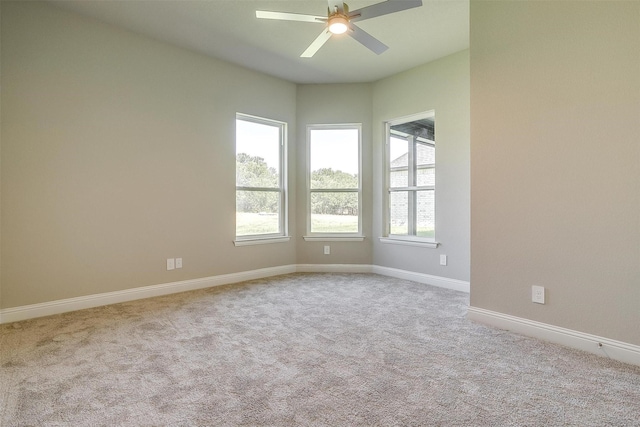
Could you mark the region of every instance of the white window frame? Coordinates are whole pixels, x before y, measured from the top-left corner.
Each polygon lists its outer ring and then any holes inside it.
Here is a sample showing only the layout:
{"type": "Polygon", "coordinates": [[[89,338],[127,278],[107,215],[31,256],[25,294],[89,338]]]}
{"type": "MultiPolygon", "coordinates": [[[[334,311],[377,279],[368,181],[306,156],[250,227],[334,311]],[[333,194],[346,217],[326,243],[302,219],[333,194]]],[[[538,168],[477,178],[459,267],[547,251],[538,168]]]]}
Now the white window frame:
{"type": "MultiPolygon", "coordinates": [[[[280,142],[279,147],[279,188],[244,187],[236,185],[236,198],[237,196],[237,191],[257,191],[278,192],[280,196],[280,200],[278,216],[279,220],[279,233],[267,233],[263,234],[235,236],[234,245],[239,246],[255,245],[259,244],[288,242],[290,239],[288,232],[288,190],[287,185],[288,181],[287,158],[287,132],[288,124],[285,122],[251,115],[242,113],[236,113],[235,120],[240,120],[279,128],[279,136],[280,142]]],[[[236,233],[237,229],[233,232],[236,233]]]]}
{"type": "Polygon", "coordinates": [[[317,124],[307,125],[306,158],[306,186],[307,190],[306,217],[307,221],[306,230],[307,235],[303,236],[305,241],[363,241],[364,237],[362,233],[362,123],[346,123],[344,124],[317,124]],[[358,189],[311,189],[311,134],[313,130],[333,130],[336,129],[357,129],[358,133],[358,189]],[[311,232],[311,194],[315,192],[356,192],[358,196],[358,231],[353,233],[339,232],[325,233],[311,232]]]}
{"type": "MultiPolygon", "coordinates": [[[[409,235],[396,235],[390,233],[390,228],[391,192],[406,191],[413,194],[415,199],[418,191],[430,190],[434,190],[434,199],[436,194],[436,185],[430,186],[424,186],[412,185],[413,181],[411,178],[417,171],[417,166],[415,163],[415,151],[416,143],[412,136],[401,135],[390,128],[396,125],[428,118],[435,118],[435,111],[432,110],[391,120],[385,122],[385,146],[384,165],[384,191],[383,201],[384,205],[383,224],[384,235],[379,239],[382,243],[386,243],[433,248],[437,248],[439,244],[436,240],[437,227],[434,223],[434,238],[415,236],[417,224],[415,215],[409,214],[409,235]],[[390,155],[390,139],[392,135],[399,137],[407,137],[409,150],[408,159],[408,182],[406,187],[397,187],[391,188],[390,183],[391,169],[390,164],[391,160],[390,155]]],[[[422,142],[435,145],[435,141],[423,139],[422,142]]],[[[437,175],[437,156],[434,166],[437,175]]]]}

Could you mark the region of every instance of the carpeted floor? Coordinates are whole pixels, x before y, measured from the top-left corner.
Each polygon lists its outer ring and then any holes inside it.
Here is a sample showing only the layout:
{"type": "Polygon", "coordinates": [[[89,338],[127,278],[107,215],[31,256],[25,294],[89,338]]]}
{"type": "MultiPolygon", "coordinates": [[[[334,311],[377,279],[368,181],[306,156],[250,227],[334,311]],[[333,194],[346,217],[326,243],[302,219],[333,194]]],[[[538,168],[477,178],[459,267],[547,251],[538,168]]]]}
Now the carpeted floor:
{"type": "Polygon", "coordinates": [[[468,294],[371,274],[295,274],[104,307],[0,326],[0,426],[129,426],[149,425],[182,426],[560,426],[640,426],[640,368],[473,323],[466,319],[468,294]]]}

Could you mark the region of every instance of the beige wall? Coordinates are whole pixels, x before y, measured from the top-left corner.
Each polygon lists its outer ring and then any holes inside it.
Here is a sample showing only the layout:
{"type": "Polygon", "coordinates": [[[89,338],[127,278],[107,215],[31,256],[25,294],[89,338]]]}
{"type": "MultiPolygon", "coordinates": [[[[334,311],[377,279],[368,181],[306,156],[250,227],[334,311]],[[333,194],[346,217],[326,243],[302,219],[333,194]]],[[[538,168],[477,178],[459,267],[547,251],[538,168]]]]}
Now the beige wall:
{"type": "Polygon", "coordinates": [[[640,120],[640,2],[471,2],[471,230],[471,305],[630,343],[640,344],[640,120]],[[547,304],[531,304],[531,285],[541,285],[547,288],[547,304]]]}
{"type": "Polygon", "coordinates": [[[38,3],[2,2],[1,27],[1,228],[0,308],[4,308],[181,280],[296,263],[369,263],[464,280],[469,278],[469,209],[471,213],[471,305],[640,345],[640,142],[640,2],[475,2],[471,3],[471,49],[372,84],[299,86],[189,52],[38,3]],[[382,232],[382,121],[435,108],[438,140],[437,250],[383,245],[376,240],[382,232]],[[290,209],[291,243],[234,248],[234,197],[234,115],[237,111],[289,122],[290,209]],[[301,241],[306,227],[305,128],[307,123],[361,122],[363,126],[364,243],[332,243],[332,256],[321,255],[322,244],[301,241]],[[530,285],[547,287],[547,305],[530,303],[530,285]],[[165,271],[165,258],[184,257],[183,270],[165,271]],[[471,134],[471,209],[469,205],[469,134],[471,134]],[[447,268],[436,263],[440,252],[450,256],[447,268]],[[471,95],[472,126],[469,132],[469,90],[471,95]]]}
{"type": "Polygon", "coordinates": [[[2,284],[1,280],[2,274],[2,258],[1,254],[2,240],[2,226],[1,228],[2,220],[2,187],[1,183],[2,169],[2,108],[1,102],[2,92],[1,88],[2,74],[2,61],[1,57],[2,43],[2,8],[0,4],[0,309],[2,306],[2,284]]]}
{"type": "Polygon", "coordinates": [[[469,51],[464,51],[371,84],[317,85],[298,85],[297,105],[298,175],[297,209],[298,227],[297,263],[327,264],[340,263],[371,264],[468,281],[469,274],[469,51]],[[436,109],[437,145],[437,183],[436,216],[437,240],[442,244],[437,250],[379,243],[383,228],[383,161],[384,121],[432,109],[436,109]],[[306,232],[307,199],[306,184],[306,125],[311,124],[339,123],[355,122],[363,124],[362,155],[363,193],[363,233],[366,237],[364,242],[303,242],[302,237],[306,232]],[[448,266],[439,266],[439,254],[448,254],[448,266]],[[323,245],[331,245],[331,255],[323,255],[323,245]]]}
{"type": "Polygon", "coordinates": [[[373,99],[373,141],[374,199],[373,236],[381,236],[383,231],[382,202],[384,187],[383,175],[384,131],[383,125],[386,121],[435,109],[436,119],[436,239],[441,245],[436,249],[420,248],[382,243],[375,237],[373,264],[461,280],[469,281],[469,109],[469,51],[463,51],[455,54],[379,81],[374,84],[373,99]],[[448,255],[448,266],[439,266],[439,254],[448,255]]]}
{"type": "Polygon", "coordinates": [[[298,203],[297,210],[298,223],[297,230],[297,242],[298,264],[371,264],[371,232],[372,210],[371,190],[372,172],[371,164],[372,148],[371,118],[372,100],[371,84],[324,84],[322,85],[299,85],[297,93],[297,137],[298,145],[297,168],[298,186],[297,199],[298,203]],[[302,239],[307,229],[308,202],[306,169],[307,157],[306,133],[308,124],[339,124],[341,123],[360,123],[362,127],[362,208],[363,234],[367,237],[361,242],[307,242],[302,239]],[[331,245],[331,255],[323,255],[323,245],[331,245]]]}
{"type": "Polygon", "coordinates": [[[468,281],[468,156],[469,98],[468,51],[375,83],[334,85],[296,85],[143,37],[39,2],[2,2],[2,99],[1,236],[0,309],[190,279],[291,264],[375,264],[468,281]],[[443,251],[404,247],[380,247],[382,200],[382,121],[434,108],[438,115],[438,200],[438,235],[443,251]],[[234,119],[236,111],[289,122],[289,243],[237,247],[233,245],[235,204],[234,119]],[[363,242],[305,242],[307,206],[306,171],[306,125],[347,122],[362,123],[363,242]],[[182,256],[185,268],[167,272],[165,259],[182,256]],[[451,266],[437,266],[437,254],[448,253],[451,266]],[[331,244],[331,255],[322,255],[323,245],[331,244]]]}
{"type": "MultiPolygon", "coordinates": [[[[234,248],[235,203],[234,120],[236,111],[289,122],[291,167],[295,172],[295,85],[145,38],[41,3],[23,2],[2,2],[2,246],[1,307],[4,308],[188,279],[295,263],[295,242],[234,248]],[[165,259],[182,256],[185,268],[166,272],[165,259]]],[[[295,225],[295,209],[290,210],[291,224],[295,225]]],[[[295,188],[295,176],[292,172],[290,185],[295,188]]]]}

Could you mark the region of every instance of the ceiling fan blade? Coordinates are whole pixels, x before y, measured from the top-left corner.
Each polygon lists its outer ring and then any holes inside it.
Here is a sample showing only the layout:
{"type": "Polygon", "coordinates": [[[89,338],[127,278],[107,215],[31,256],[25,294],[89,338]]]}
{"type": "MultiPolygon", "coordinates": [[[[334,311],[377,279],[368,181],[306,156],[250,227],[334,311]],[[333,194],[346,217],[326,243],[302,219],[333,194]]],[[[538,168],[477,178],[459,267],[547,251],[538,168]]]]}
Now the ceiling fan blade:
{"type": "Polygon", "coordinates": [[[389,0],[375,4],[350,12],[349,14],[351,22],[355,22],[401,11],[417,7],[422,6],[422,0],[389,0]]]}
{"type": "Polygon", "coordinates": [[[259,10],[255,12],[257,18],[278,20],[295,21],[310,22],[323,23],[327,21],[327,17],[320,16],[308,15],[291,13],[266,11],[259,10]]]}
{"type": "Polygon", "coordinates": [[[370,50],[379,55],[388,49],[388,46],[387,46],[363,30],[356,26],[350,23],[350,30],[348,34],[370,50]]]}
{"type": "Polygon", "coordinates": [[[328,29],[325,29],[312,43],[301,55],[301,57],[310,58],[328,41],[332,34],[328,29]]]}

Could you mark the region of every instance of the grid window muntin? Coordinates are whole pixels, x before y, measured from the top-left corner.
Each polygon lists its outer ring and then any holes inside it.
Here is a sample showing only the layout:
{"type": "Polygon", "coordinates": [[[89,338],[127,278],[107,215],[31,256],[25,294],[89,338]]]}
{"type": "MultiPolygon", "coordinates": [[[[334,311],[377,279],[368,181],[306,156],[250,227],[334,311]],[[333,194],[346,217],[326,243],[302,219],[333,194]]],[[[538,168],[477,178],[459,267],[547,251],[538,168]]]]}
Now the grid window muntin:
{"type": "MultiPolygon", "coordinates": [[[[308,191],[307,218],[307,235],[312,236],[339,237],[362,236],[361,164],[361,124],[324,124],[322,125],[308,125],[307,130],[307,187],[308,191]],[[324,133],[354,130],[358,138],[348,142],[358,145],[352,147],[353,158],[349,166],[351,170],[346,172],[353,176],[350,180],[351,185],[341,185],[337,183],[333,185],[319,185],[313,177],[314,151],[322,142],[315,140],[314,136],[324,133]],[[333,215],[337,225],[331,225],[331,219],[319,219],[324,215],[317,214],[316,202],[323,197],[347,200],[349,205],[345,205],[341,213],[344,217],[349,217],[347,221],[340,221],[340,215],[333,215]]],[[[344,152],[328,152],[337,164],[335,172],[347,169],[340,166],[338,158],[343,159],[347,157],[344,152]]],[[[325,158],[328,153],[323,153],[325,158]]]]}
{"type": "Polygon", "coordinates": [[[386,235],[395,238],[417,239],[431,242],[435,241],[435,139],[429,139],[391,129],[396,125],[426,118],[434,118],[434,113],[427,113],[414,116],[410,119],[399,120],[387,123],[387,193],[386,202],[387,206],[386,235]],[[391,145],[401,145],[406,144],[406,156],[399,156],[393,159],[391,145]]]}
{"type": "MultiPolygon", "coordinates": [[[[236,240],[244,240],[259,239],[273,237],[286,236],[287,232],[286,211],[287,202],[286,185],[286,123],[274,120],[238,113],[236,117],[236,240]],[[261,152],[266,149],[264,157],[268,176],[259,178],[253,177],[253,182],[249,176],[243,176],[239,169],[239,145],[247,146],[246,142],[238,139],[247,136],[239,129],[243,126],[256,130],[261,129],[267,131],[261,137],[272,146],[268,150],[264,145],[258,148],[261,152]],[[254,212],[247,212],[241,205],[247,198],[255,200],[254,212]],[[244,215],[250,218],[240,218],[244,215]]],[[[253,153],[243,153],[254,158],[263,153],[254,151],[253,153]]],[[[265,165],[260,164],[259,166],[264,171],[265,165]]]]}

